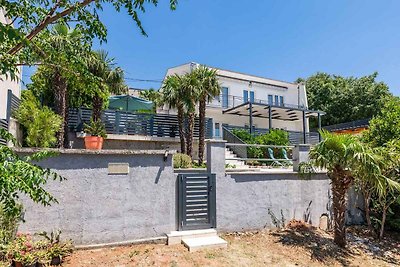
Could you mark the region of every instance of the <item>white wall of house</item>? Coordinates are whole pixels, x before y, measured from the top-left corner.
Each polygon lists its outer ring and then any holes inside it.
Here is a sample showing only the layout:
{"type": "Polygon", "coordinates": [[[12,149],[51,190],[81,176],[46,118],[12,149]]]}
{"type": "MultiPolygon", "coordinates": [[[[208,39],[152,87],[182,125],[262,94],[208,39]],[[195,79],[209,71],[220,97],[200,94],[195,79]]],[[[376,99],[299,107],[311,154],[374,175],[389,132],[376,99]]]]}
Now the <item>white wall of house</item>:
{"type": "MultiPolygon", "coordinates": [[[[20,67],[18,68],[19,74],[19,80],[15,81],[8,79],[4,76],[0,76],[0,119],[5,119],[6,117],[7,101],[7,93],[9,89],[11,89],[14,95],[20,97],[21,93],[21,78],[22,68],[20,67]]],[[[4,10],[0,8],[0,23],[10,23],[9,19],[7,18],[6,18],[4,10]]]]}
{"type": "MultiPolygon", "coordinates": [[[[222,88],[227,88],[228,94],[229,107],[236,106],[244,102],[243,96],[246,89],[249,99],[251,94],[254,94],[255,102],[260,101],[264,103],[269,103],[269,97],[272,98],[274,104],[279,104],[290,105],[308,107],[305,85],[275,80],[246,74],[230,71],[215,68],[217,72],[219,79],[222,88]]],[[[221,124],[228,124],[238,126],[249,126],[249,116],[243,116],[224,114],[222,112],[225,108],[222,107],[222,97],[219,97],[209,104],[206,111],[206,116],[212,118],[214,123],[214,127],[220,127],[220,129],[214,129],[214,134],[222,133],[221,124]]],[[[303,131],[303,124],[301,120],[297,121],[285,121],[272,119],[272,128],[276,128],[294,131],[303,131]]],[[[196,63],[188,63],[167,70],[166,77],[170,75],[177,74],[181,75],[189,72],[199,64],[196,63]]],[[[268,128],[268,118],[253,118],[253,126],[260,128],[268,128]]],[[[165,106],[163,112],[175,113],[175,111],[170,111],[165,106]]],[[[306,131],[308,131],[308,120],[306,123],[306,131]]]]}

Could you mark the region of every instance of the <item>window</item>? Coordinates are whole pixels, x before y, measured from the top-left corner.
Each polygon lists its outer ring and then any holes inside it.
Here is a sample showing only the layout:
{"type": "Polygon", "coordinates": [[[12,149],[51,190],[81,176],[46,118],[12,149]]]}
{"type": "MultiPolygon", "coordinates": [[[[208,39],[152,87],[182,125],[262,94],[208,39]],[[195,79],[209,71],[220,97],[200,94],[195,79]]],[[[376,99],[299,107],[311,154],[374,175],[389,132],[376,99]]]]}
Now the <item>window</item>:
{"type": "Polygon", "coordinates": [[[215,123],[215,137],[220,137],[220,124],[219,123],[215,123]]]}
{"type": "Polygon", "coordinates": [[[275,103],[273,104],[278,105],[279,105],[279,96],[277,95],[275,95],[275,103]]]}
{"type": "Polygon", "coordinates": [[[250,91],[250,102],[253,103],[254,103],[254,91],[250,91]]]}
{"type": "Polygon", "coordinates": [[[280,96],[280,101],[279,105],[282,106],[284,106],[284,97],[282,96],[280,96]]]}
{"type": "Polygon", "coordinates": [[[273,95],[268,95],[268,104],[271,105],[273,104],[273,95]]]}
{"type": "Polygon", "coordinates": [[[228,108],[228,91],[229,91],[227,87],[222,87],[222,108],[228,108]]]}
{"type": "Polygon", "coordinates": [[[248,100],[248,90],[243,90],[243,103],[246,103],[248,100]]]}

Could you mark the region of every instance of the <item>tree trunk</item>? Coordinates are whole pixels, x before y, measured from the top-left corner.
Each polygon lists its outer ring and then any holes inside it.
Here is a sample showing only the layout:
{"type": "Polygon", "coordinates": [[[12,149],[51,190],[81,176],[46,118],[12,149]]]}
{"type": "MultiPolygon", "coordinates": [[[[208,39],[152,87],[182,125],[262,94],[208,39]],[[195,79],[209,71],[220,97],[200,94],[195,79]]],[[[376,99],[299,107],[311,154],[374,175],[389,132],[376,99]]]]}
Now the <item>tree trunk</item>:
{"type": "Polygon", "coordinates": [[[101,120],[101,113],[103,106],[103,99],[97,95],[95,97],[94,95],[92,106],[92,119],[95,123],[96,122],[100,120],[101,120]]]}
{"type": "Polygon", "coordinates": [[[67,109],[67,86],[66,81],[64,77],[62,77],[61,73],[57,68],[54,73],[53,84],[55,100],[55,112],[62,117],[62,123],[59,131],[57,134],[57,147],[62,148],[68,148],[68,131],[67,118],[68,114],[67,109]]]}
{"type": "Polygon", "coordinates": [[[346,247],[346,232],[345,217],[347,205],[347,192],[349,187],[351,183],[351,180],[346,171],[338,167],[329,175],[332,181],[332,188],[333,200],[332,207],[333,205],[334,225],[334,241],[338,246],[342,247],[346,247]]]}
{"type": "Polygon", "coordinates": [[[178,124],[180,141],[181,149],[180,153],[186,154],[186,144],[184,128],[184,113],[182,105],[177,108],[178,113],[177,118],[178,116],[178,124]]]}
{"type": "Polygon", "coordinates": [[[364,190],[363,191],[364,199],[365,217],[366,215],[367,227],[372,234],[373,230],[370,215],[370,206],[369,208],[371,197],[371,193],[366,189],[364,190]]]}
{"type": "Polygon", "coordinates": [[[200,100],[199,105],[199,143],[198,152],[199,164],[202,164],[203,162],[204,157],[205,141],[205,124],[206,104],[206,99],[204,98],[200,100]]]}
{"type": "Polygon", "coordinates": [[[388,206],[384,207],[383,210],[381,224],[379,236],[379,240],[382,240],[383,239],[385,224],[386,220],[387,210],[388,206]]]}
{"type": "Polygon", "coordinates": [[[193,141],[194,123],[194,119],[195,115],[194,112],[188,112],[187,116],[188,122],[187,128],[186,143],[187,155],[189,155],[192,159],[193,155],[193,141]]]}

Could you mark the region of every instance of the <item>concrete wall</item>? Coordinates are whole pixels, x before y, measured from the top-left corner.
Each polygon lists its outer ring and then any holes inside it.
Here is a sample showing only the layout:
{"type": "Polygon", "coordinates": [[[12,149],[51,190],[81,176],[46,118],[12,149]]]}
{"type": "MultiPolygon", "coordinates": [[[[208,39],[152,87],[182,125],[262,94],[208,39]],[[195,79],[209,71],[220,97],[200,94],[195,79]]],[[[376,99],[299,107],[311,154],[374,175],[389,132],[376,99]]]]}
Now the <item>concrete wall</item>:
{"type": "MultiPolygon", "coordinates": [[[[103,144],[103,149],[117,149],[140,150],[175,150],[180,152],[180,142],[179,137],[174,138],[164,137],[143,136],[139,135],[128,135],[108,134],[106,139],[103,144]]],[[[83,137],[77,137],[76,132],[69,132],[69,140],[73,142],[72,148],[79,149],[85,148],[84,141],[83,137]]],[[[194,138],[193,147],[193,159],[196,160],[198,159],[198,138],[194,138]]]]}
{"type": "MultiPolygon", "coordinates": [[[[52,169],[68,180],[62,182],[50,181],[47,188],[58,200],[60,204],[54,204],[50,207],[42,207],[25,199],[24,204],[26,211],[25,217],[26,223],[21,225],[20,230],[34,232],[56,229],[62,229],[64,237],[73,239],[76,244],[93,244],[133,240],[143,238],[158,237],[177,229],[177,176],[172,167],[172,155],[168,154],[166,161],[164,161],[165,150],[145,151],[114,150],[92,151],[71,149],[73,150],[62,150],[60,155],[42,162],[41,165],[52,169]],[[108,175],[108,163],[129,163],[129,175],[108,175]]],[[[269,172],[254,171],[240,172],[225,172],[225,143],[221,141],[207,142],[207,171],[216,174],[217,229],[224,231],[231,231],[255,229],[261,229],[265,227],[274,227],[272,213],[279,219],[283,216],[286,223],[291,219],[305,220],[317,227],[321,214],[331,215],[330,197],[330,182],[325,173],[314,174],[310,177],[300,177],[298,173],[289,171],[269,172]]],[[[357,218],[357,206],[350,204],[348,215],[353,224],[357,218]]],[[[19,152],[27,153],[26,149],[19,152]]]]}
{"type": "Polygon", "coordinates": [[[307,180],[300,178],[297,173],[268,174],[262,173],[237,173],[226,175],[218,175],[217,180],[217,220],[218,228],[225,231],[235,231],[245,229],[261,229],[265,227],[274,227],[272,220],[271,213],[281,220],[282,214],[286,223],[292,219],[304,220],[318,227],[320,215],[329,213],[330,186],[329,181],[325,174],[318,174],[307,180]]]}
{"type": "Polygon", "coordinates": [[[176,228],[176,202],[175,198],[176,178],[172,168],[172,157],[171,153],[164,162],[164,150],[150,154],[106,154],[68,153],[46,160],[40,164],[45,167],[49,167],[67,179],[63,182],[51,181],[48,185],[48,189],[60,202],[49,207],[44,207],[34,204],[30,201],[25,201],[24,205],[26,209],[25,218],[26,222],[20,226],[20,230],[34,232],[56,229],[61,229],[65,238],[72,238],[76,244],[92,244],[122,241],[161,236],[176,228]],[[109,162],[120,163],[130,163],[129,175],[109,175],[107,167],[109,162]]]}

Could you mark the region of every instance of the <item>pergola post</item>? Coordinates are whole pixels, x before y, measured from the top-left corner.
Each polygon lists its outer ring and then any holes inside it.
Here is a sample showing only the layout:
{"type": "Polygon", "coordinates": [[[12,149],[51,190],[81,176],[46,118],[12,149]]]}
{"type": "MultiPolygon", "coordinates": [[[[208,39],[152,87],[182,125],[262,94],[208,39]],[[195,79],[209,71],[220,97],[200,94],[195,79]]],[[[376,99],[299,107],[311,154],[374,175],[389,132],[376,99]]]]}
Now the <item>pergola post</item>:
{"type": "Polygon", "coordinates": [[[269,126],[268,131],[271,132],[272,126],[272,109],[270,105],[268,111],[269,126]]]}
{"type": "Polygon", "coordinates": [[[250,130],[250,134],[253,135],[253,123],[252,108],[252,103],[250,100],[249,105],[249,120],[250,130]]]}
{"type": "Polygon", "coordinates": [[[318,125],[319,133],[318,131],[319,135],[319,142],[323,141],[322,140],[321,131],[320,133],[321,129],[321,115],[318,111],[318,125]]]}
{"type": "Polygon", "coordinates": [[[307,144],[306,135],[306,119],[305,110],[302,111],[303,125],[303,143],[306,144],[307,144]]]}

